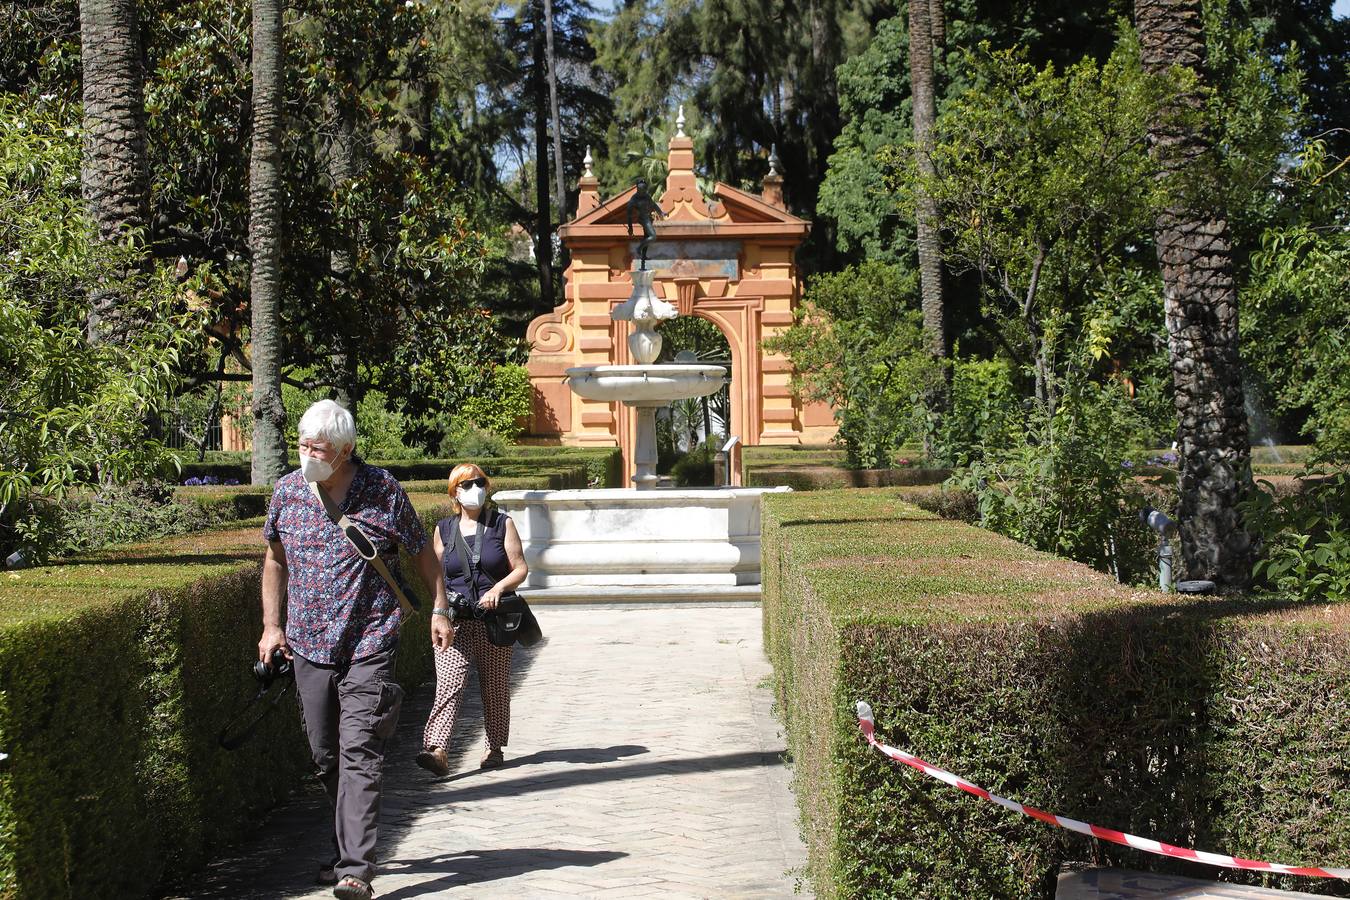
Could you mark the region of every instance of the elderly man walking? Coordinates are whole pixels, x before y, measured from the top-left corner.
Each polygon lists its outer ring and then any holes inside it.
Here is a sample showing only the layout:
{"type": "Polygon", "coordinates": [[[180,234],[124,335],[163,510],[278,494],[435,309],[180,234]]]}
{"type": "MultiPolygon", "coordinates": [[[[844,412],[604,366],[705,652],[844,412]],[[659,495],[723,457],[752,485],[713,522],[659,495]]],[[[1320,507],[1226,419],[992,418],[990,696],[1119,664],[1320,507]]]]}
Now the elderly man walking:
{"type": "Polygon", "coordinates": [[[334,807],[333,859],[320,865],[318,881],[334,885],[334,895],[344,900],[370,900],[385,744],[396,728],[403,692],[393,676],[401,619],[400,592],[381,571],[396,565],[399,544],[413,557],[440,610],[448,606],[435,553],[405,491],[387,471],[364,463],[354,452],[356,437],[353,415],[330,399],[311,405],[299,422],[300,470],[282,477],[276,484],[264,527],[267,548],[262,575],[263,629],[258,658],[269,662],[277,649],[292,659],[306,732],[319,777],[334,807]]]}

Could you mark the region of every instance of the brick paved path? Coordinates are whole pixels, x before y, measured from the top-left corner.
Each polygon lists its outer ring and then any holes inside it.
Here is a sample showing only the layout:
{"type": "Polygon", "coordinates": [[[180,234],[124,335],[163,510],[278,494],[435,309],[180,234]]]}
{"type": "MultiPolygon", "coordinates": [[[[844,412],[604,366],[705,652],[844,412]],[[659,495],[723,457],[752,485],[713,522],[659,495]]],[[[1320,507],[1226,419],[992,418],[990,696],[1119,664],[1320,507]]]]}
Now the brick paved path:
{"type": "MultiPolygon", "coordinates": [[[[426,685],[410,698],[389,755],[379,855],[382,873],[374,885],[381,900],[441,897],[512,898],[598,897],[790,898],[804,858],[782,755],[784,739],[770,712],[769,667],[763,655],[758,607],[543,607],[537,610],[548,643],[516,655],[511,743],[504,768],[487,773],[476,770],[482,739],[476,682],[470,683],[462,722],[452,748],[452,776],[439,782],[413,764],[432,691],[426,685]]],[[[217,861],[183,898],[325,898],[332,892],[312,885],[315,866],[326,850],[326,800],[313,790],[273,816],[237,857],[217,861]]]]}

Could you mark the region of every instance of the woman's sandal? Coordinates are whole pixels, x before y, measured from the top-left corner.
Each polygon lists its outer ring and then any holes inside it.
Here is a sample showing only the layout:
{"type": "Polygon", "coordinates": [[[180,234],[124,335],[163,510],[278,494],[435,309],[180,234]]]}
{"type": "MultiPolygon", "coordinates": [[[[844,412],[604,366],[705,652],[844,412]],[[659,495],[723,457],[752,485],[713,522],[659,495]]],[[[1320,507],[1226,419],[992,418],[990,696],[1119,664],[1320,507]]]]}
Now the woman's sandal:
{"type": "Polygon", "coordinates": [[[333,889],[334,896],[340,900],[371,900],[374,896],[373,889],[369,883],[353,876],[344,876],[333,889]]]}

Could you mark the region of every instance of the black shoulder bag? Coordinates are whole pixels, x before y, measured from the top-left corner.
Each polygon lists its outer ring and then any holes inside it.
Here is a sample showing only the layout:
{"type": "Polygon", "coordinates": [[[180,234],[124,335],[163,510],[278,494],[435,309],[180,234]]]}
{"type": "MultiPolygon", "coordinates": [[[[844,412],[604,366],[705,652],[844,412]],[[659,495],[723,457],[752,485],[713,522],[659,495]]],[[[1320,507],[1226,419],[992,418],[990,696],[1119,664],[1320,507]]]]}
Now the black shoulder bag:
{"type": "Polygon", "coordinates": [[[480,605],[479,591],[475,576],[475,572],[481,559],[484,532],[481,516],[478,522],[474,553],[470,554],[459,524],[459,520],[456,516],[451,524],[464,577],[472,593],[474,617],[482,620],[490,643],[502,647],[509,647],[518,642],[525,647],[534,646],[542,637],[541,630],[525,599],[514,591],[502,594],[495,609],[483,610],[480,605]]]}

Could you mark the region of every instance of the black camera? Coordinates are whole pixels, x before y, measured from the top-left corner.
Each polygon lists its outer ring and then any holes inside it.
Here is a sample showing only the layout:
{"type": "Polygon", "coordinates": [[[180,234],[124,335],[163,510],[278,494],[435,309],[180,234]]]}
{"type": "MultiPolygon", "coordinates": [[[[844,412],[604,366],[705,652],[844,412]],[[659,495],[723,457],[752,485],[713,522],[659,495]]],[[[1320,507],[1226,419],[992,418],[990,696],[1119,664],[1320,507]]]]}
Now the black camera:
{"type": "Polygon", "coordinates": [[[466,597],[453,590],[449,590],[449,599],[450,607],[454,613],[457,619],[467,618],[472,616],[474,609],[473,605],[466,597]]]}
{"type": "Polygon", "coordinates": [[[293,662],[287,658],[281,649],[273,649],[270,662],[256,661],[253,665],[253,673],[255,678],[264,685],[268,685],[276,679],[290,677],[293,673],[293,662]]]}

